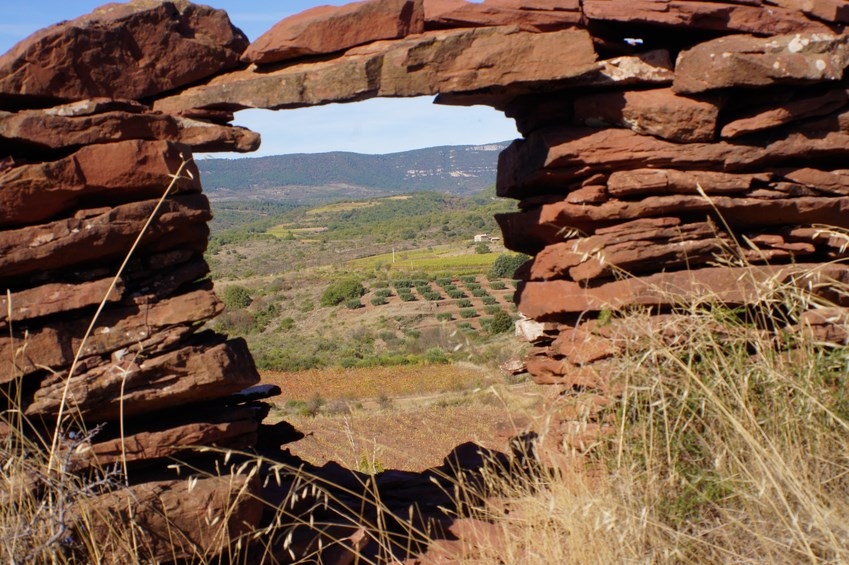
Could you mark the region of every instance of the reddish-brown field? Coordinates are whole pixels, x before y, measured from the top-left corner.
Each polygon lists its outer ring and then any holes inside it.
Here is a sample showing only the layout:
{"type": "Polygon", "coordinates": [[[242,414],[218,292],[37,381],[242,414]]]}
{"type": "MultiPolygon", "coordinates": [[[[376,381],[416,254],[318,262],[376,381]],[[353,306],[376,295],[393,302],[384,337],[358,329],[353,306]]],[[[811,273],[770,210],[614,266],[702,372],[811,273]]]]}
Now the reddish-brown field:
{"type": "Polygon", "coordinates": [[[284,393],[276,400],[278,409],[272,412],[271,420],[286,419],[306,436],[286,446],[292,453],[318,465],[331,461],[362,471],[393,469],[420,471],[437,465],[457,446],[470,440],[490,449],[506,450],[509,438],[521,432],[530,420],[530,411],[539,404],[543,390],[530,383],[506,386],[503,377],[478,367],[450,365],[313,370],[293,373],[263,372],[263,381],[280,385],[284,393]]]}

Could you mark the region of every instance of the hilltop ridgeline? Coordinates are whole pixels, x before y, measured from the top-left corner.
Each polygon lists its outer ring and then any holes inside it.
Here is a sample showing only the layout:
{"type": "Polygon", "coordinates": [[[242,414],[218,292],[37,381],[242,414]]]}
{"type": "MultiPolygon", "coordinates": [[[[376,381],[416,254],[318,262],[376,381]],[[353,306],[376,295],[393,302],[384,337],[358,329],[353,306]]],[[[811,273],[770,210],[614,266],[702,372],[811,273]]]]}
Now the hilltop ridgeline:
{"type": "Polygon", "coordinates": [[[240,198],[256,198],[264,194],[273,197],[273,189],[288,187],[316,187],[339,186],[365,190],[368,196],[426,191],[435,191],[461,195],[475,194],[495,184],[498,153],[508,146],[509,141],[483,145],[441,146],[380,155],[373,155],[348,152],[335,152],[312,154],[291,154],[265,157],[233,159],[203,159],[196,161],[203,178],[204,189],[214,198],[229,196],[240,198]]]}
{"type": "MultiPolygon", "coordinates": [[[[273,386],[241,392],[260,378],[243,342],[199,328],[223,309],[205,279],[210,210],[195,167],[189,164],[114,287],[109,283],[181,162],[195,152],[253,151],[259,144],[258,134],[231,125],[233,112],[250,107],[279,110],[369,98],[437,95],[438,104],[493,106],[515,119],[522,136],[499,155],[497,194],[520,201],[520,211],[498,216],[507,246],[536,256],[520,273],[526,282],[517,292],[519,311],[536,320],[523,328],[535,347],[528,367],[535,381],[597,396],[582,423],[552,421],[554,443],[580,453],[607,424],[598,414],[609,394],[604,361],[635,344],[628,329],[610,323],[611,311],[643,307],[660,335],[672,341],[679,335],[669,312],[716,296],[730,309],[756,308],[760,284],[787,282],[837,304],[764,329],[784,336],[806,331],[825,341],[847,343],[845,297],[832,289],[849,280],[845,229],[849,229],[849,85],[843,75],[849,64],[849,14],[840,0],[582,0],[376,0],[315,9],[282,21],[251,45],[222,11],[189,3],[137,1],[105,7],[33,34],[0,58],[0,282],[8,294],[0,308],[0,377],[5,413],[27,416],[26,433],[56,447],[69,472],[89,477],[93,468],[119,466],[125,474],[114,492],[91,497],[101,521],[86,524],[87,535],[107,537],[114,525],[135,521],[138,555],[109,554],[104,561],[189,561],[236,549],[233,540],[268,524],[265,551],[285,562],[294,551],[325,563],[353,561],[348,545],[371,540],[362,529],[345,530],[331,541],[273,531],[272,512],[292,483],[270,483],[270,470],[196,450],[197,446],[279,453],[283,431],[263,424],[273,386]],[[222,472],[194,482],[175,475],[174,457],[222,472]],[[88,338],[88,323],[105,295],[105,308],[88,338]],[[100,425],[98,434],[79,443],[79,432],[100,425]]],[[[390,474],[372,485],[406,490],[405,478],[390,474]]],[[[20,428],[0,420],[0,434],[7,439],[20,428]]],[[[406,518],[410,505],[406,498],[391,510],[406,518]]],[[[298,491],[303,507],[322,505],[298,491]]],[[[382,514],[361,523],[395,523],[382,514]]],[[[450,475],[449,463],[433,475],[450,475]]]]}

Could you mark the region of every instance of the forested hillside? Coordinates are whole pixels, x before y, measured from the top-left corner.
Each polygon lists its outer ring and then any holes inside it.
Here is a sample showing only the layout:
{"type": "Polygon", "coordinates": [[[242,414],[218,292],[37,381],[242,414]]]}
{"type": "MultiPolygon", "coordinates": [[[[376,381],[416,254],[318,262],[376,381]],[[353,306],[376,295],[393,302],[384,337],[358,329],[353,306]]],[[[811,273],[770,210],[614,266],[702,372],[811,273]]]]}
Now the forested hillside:
{"type": "Polygon", "coordinates": [[[435,191],[462,195],[476,193],[494,184],[498,153],[508,145],[504,142],[477,146],[443,146],[382,155],[369,155],[345,152],[313,154],[293,154],[268,157],[233,159],[200,159],[197,163],[202,175],[204,189],[212,199],[233,198],[257,198],[282,197],[304,204],[312,204],[329,199],[354,196],[364,198],[383,195],[424,191],[435,191]],[[344,188],[344,192],[329,190],[334,187],[344,188]],[[301,190],[279,190],[299,186],[301,190]]]}

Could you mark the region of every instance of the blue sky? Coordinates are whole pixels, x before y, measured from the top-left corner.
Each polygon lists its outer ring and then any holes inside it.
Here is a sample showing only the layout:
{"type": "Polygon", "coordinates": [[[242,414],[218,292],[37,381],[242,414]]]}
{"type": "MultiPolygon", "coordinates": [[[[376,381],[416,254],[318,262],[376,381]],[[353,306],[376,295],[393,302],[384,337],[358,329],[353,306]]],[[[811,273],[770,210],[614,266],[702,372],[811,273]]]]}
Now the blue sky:
{"type": "MultiPolygon", "coordinates": [[[[242,111],[237,114],[235,122],[262,133],[264,143],[254,156],[304,152],[309,153],[340,150],[364,153],[385,153],[438,145],[477,144],[507,140],[518,136],[512,120],[505,118],[501,113],[487,107],[454,107],[433,105],[430,98],[409,99],[376,99],[350,104],[335,104],[321,107],[273,112],[261,110],[242,111]]],[[[40,28],[87,13],[106,2],[102,0],[22,0],[5,4],[3,21],[0,25],[0,53],[4,53],[17,42],[40,28]]],[[[317,5],[343,5],[348,0],[213,0],[205,3],[226,10],[234,24],[245,32],[252,41],[281,19],[317,5]]]]}

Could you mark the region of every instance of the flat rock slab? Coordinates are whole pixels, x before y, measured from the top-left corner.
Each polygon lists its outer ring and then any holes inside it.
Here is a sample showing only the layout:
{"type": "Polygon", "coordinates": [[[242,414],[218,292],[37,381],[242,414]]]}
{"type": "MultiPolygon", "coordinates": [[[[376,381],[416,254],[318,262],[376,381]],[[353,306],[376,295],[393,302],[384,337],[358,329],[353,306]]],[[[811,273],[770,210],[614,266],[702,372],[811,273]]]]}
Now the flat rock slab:
{"type": "MultiPolygon", "coordinates": [[[[0,350],[3,354],[0,364],[0,383],[7,383],[16,378],[47,369],[57,372],[69,368],[77,352],[82,347],[81,358],[109,355],[117,351],[116,359],[120,360],[133,347],[152,338],[158,332],[165,332],[171,328],[184,325],[192,332],[192,325],[213,318],[223,310],[223,306],[211,290],[203,286],[198,289],[191,289],[183,294],[148,305],[138,306],[115,305],[102,312],[89,338],[82,343],[92,316],[76,316],[69,319],[56,319],[24,328],[13,326],[14,332],[0,337],[0,350]]],[[[49,410],[49,401],[44,409],[49,410]]]]}
{"type": "Polygon", "coordinates": [[[766,0],[771,4],[781,6],[787,9],[800,11],[814,18],[829,22],[840,23],[849,23],[849,4],[844,0],[766,0]]]}
{"type": "Polygon", "coordinates": [[[521,285],[517,297],[518,309],[526,316],[543,321],[555,321],[563,315],[640,305],[649,306],[677,306],[707,300],[728,306],[736,306],[755,303],[764,296],[765,288],[794,281],[800,286],[814,288],[828,285],[828,281],[846,271],[846,267],[826,268],[817,264],[799,264],[790,266],[760,266],[707,268],[657,274],[607,283],[600,286],[587,288],[576,282],[564,281],[530,282],[521,285]]]}
{"type": "Polygon", "coordinates": [[[573,76],[553,81],[528,81],[507,87],[484,89],[473,92],[451,93],[440,93],[434,102],[438,104],[462,106],[485,105],[504,111],[507,116],[516,119],[517,129],[525,135],[535,129],[558,122],[561,114],[566,113],[571,118],[571,103],[562,102],[563,93],[559,96],[561,102],[555,102],[557,95],[547,95],[547,91],[589,87],[659,86],[671,84],[673,79],[673,65],[668,50],[658,49],[632,56],[624,56],[598,61],[573,76]],[[569,113],[562,108],[557,108],[557,104],[568,105],[569,113]]]}
{"type": "Polygon", "coordinates": [[[828,159],[845,157],[849,141],[849,135],[839,132],[825,132],[812,136],[801,132],[791,133],[758,143],[734,143],[726,142],[677,144],[624,129],[600,129],[556,126],[532,132],[526,140],[515,141],[500,154],[497,181],[497,195],[522,198],[527,188],[542,193],[546,185],[563,186],[565,179],[572,183],[597,173],[608,173],[630,169],[657,168],[735,172],[763,171],[765,167],[776,166],[789,159],[828,159]]]}
{"type": "MultiPolygon", "coordinates": [[[[90,263],[102,264],[124,257],[155,208],[157,200],[144,200],[107,208],[79,210],[74,217],[22,228],[0,231],[0,277],[18,277],[90,263]]],[[[207,198],[202,193],[170,196],[160,209],[157,221],[152,222],[142,240],[140,249],[143,254],[179,248],[200,238],[205,242],[208,238],[207,222],[212,218],[207,198]]]]}
{"type": "Polygon", "coordinates": [[[611,125],[629,128],[640,134],[650,135],[679,143],[712,141],[715,136],[720,108],[716,104],[677,95],[670,88],[648,90],[633,90],[617,92],[601,92],[576,98],[574,102],[574,115],[576,123],[595,127],[611,125]]]}
{"type": "Polygon", "coordinates": [[[20,154],[28,150],[67,150],[93,144],[103,144],[129,140],[158,140],[179,142],[196,152],[217,152],[221,151],[248,152],[256,150],[260,142],[260,135],[242,127],[215,123],[181,116],[121,111],[107,111],[102,113],[81,115],[64,114],[65,105],[44,110],[26,110],[14,113],[0,112],[0,142],[6,141],[9,152],[20,154]]]}
{"type": "Polygon", "coordinates": [[[774,175],[768,173],[746,174],[738,174],[713,171],[691,171],[672,169],[635,169],[633,170],[615,171],[607,178],[607,190],[610,195],[617,198],[625,198],[646,195],[673,194],[697,194],[701,191],[709,195],[745,193],[759,183],[766,185],[774,175]]]}
{"type": "Polygon", "coordinates": [[[535,254],[544,247],[564,240],[564,235],[577,230],[590,235],[600,229],[621,222],[644,218],[688,215],[705,217],[721,215],[722,221],[733,229],[740,230],[789,225],[825,225],[849,229],[849,198],[839,197],[750,198],[746,197],[716,196],[709,199],[700,196],[672,195],[668,196],[651,196],[638,201],[611,200],[599,205],[574,204],[564,201],[547,204],[531,210],[513,213],[497,214],[496,218],[505,236],[505,246],[516,251],[535,254]]]}
{"type": "Polygon", "coordinates": [[[235,110],[249,108],[283,109],[351,101],[377,96],[417,96],[470,91],[528,83],[542,83],[566,79],[584,74],[593,69],[596,57],[590,36],[585,30],[567,30],[543,34],[523,32],[514,26],[503,27],[434,31],[393,41],[380,41],[349,50],[345,55],[327,61],[311,62],[274,69],[251,69],[233,72],[154,103],[155,109],[169,114],[199,108],[235,110]]]}
{"type": "Polygon", "coordinates": [[[676,65],[673,89],[680,93],[698,93],[718,89],[737,87],[761,87],[779,84],[807,84],[840,80],[849,62],[849,35],[837,35],[829,33],[798,33],[765,38],[743,35],[728,36],[701,43],[680,53],[676,65]]]}
{"type": "Polygon", "coordinates": [[[354,2],[341,6],[319,6],[294,15],[279,22],[250,45],[241,57],[243,61],[260,64],[272,63],[304,57],[338,52],[359,45],[379,40],[400,38],[424,31],[424,13],[421,0],[369,0],[362,2],[354,2]]]}
{"type": "Polygon", "coordinates": [[[261,497],[261,486],[258,476],[234,475],[149,482],[120,489],[114,492],[85,500],[84,504],[71,509],[72,520],[81,530],[81,534],[96,541],[105,561],[110,563],[133,562],[140,559],[154,562],[201,559],[212,560],[221,553],[225,555],[241,536],[246,535],[259,525],[265,504],[261,497]],[[135,546],[128,544],[125,530],[116,533],[115,524],[121,524],[134,529],[137,537],[135,546]]]}
{"type": "MultiPolygon", "coordinates": [[[[119,205],[135,200],[144,200],[158,197],[164,194],[183,160],[191,158],[191,151],[184,145],[163,141],[130,140],[116,143],[88,145],[63,159],[13,168],[0,174],[0,228],[5,228],[39,223],[74,213],[81,202],[89,202],[96,198],[99,206],[119,205]],[[36,200],[39,206],[32,206],[36,200]]],[[[200,173],[194,162],[189,160],[182,177],[171,190],[175,192],[200,192],[200,173]]]]}
{"type": "Polygon", "coordinates": [[[87,422],[116,421],[122,413],[125,418],[136,417],[162,409],[229,396],[257,383],[260,378],[244,340],[239,338],[223,343],[203,343],[188,345],[180,349],[147,359],[131,354],[124,355],[118,360],[110,361],[71,378],[70,385],[64,373],[48,379],[36,392],[33,401],[25,410],[28,415],[57,415],[66,386],[68,387],[67,408],[79,413],[87,422]]]}
{"type": "Polygon", "coordinates": [[[720,134],[722,138],[734,138],[782,126],[808,118],[831,114],[849,104],[849,93],[844,89],[835,89],[818,96],[805,97],[754,111],[742,116],[738,116],[722,127],[720,134]]]}
{"type": "Polygon", "coordinates": [[[425,24],[427,29],[445,29],[467,27],[487,27],[505,25],[518,25],[522,30],[544,32],[576,26],[581,22],[582,16],[577,1],[567,2],[516,0],[490,0],[483,3],[471,3],[464,0],[424,0],[425,24]]]}
{"type": "Polygon", "coordinates": [[[647,24],[728,32],[738,32],[762,35],[771,35],[801,32],[830,33],[832,29],[820,22],[806,18],[802,12],[773,6],[769,7],[736,2],[677,0],[583,0],[584,15],[590,20],[612,21],[630,24],[647,24]]]}
{"type": "Polygon", "coordinates": [[[5,98],[29,105],[35,100],[78,100],[95,97],[139,99],[156,95],[214,75],[239,64],[239,57],[248,45],[248,40],[241,31],[233,27],[224,11],[193,4],[185,0],[158,2],[135,0],[126,4],[107,4],[84,16],[43,29],[22,41],[0,58],[0,101],[5,98]]]}
{"type": "Polygon", "coordinates": [[[122,298],[125,286],[121,280],[116,280],[114,286],[112,277],[78,284],[56,283],[35,286],[16,292],[0,295],[0,327],[8,327],[10,322],[14,324],[53,314],[67,312],[100,304],[101,301],[116,302],[122,298]],[[11,312],[11,321],[8,317],[11,312]]]}

